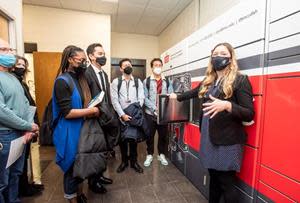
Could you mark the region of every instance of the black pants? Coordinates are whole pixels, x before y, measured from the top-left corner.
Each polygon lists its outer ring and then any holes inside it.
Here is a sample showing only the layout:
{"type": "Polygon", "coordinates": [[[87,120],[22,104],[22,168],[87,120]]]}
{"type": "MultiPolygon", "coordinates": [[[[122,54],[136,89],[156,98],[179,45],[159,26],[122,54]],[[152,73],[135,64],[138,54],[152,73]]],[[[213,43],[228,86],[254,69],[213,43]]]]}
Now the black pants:
{"type": "Polygon", "coordinates": [[[123,162],[127,163],[129,159],[131,163],[135,163],[137,160],[137,143],[134,141],[128,140],[124,140],[126,141],[121,141],[119,144],[121,153],[122,161],[123,162]],[[129,146],[129,157],[128,154],[128,144],[129,146]]]}
{"type": "Polygon", "coordinates": [[[209,203],[219,203],[222,196],[224,197],[225,203],[237,203],[238,201],[237,190],[234,185],[235,185],[236,181],[236,172],[234,171],[219,171],[212,169],[208,169],[210,176],[209,197],[209,203]]]}
{"type": "Polygon", "coordinates": [[[28,187],[29,186],[28,173],[28,159],[30,154],[31,142],[29,142],[26,144],[25,155],[23,171],[22,175],[20,176],[19,183],[19,189],[20,193],[25,191],[28,187]]]}
{"type": "Polygon", "coordinates": [[[153,155],[154,153],[154,139],[156,131],[158,132],[158,154],[166,154],[166,150],[168,142],[168,126],[166,125],[158,125],[156,121],[156,120],[153,119],[153,116],[146,114],[145,114],[150,130],[150,135],[149,140],[148,138],[146,142],[147,146],[147,152],[149,155],[153,155]]]}

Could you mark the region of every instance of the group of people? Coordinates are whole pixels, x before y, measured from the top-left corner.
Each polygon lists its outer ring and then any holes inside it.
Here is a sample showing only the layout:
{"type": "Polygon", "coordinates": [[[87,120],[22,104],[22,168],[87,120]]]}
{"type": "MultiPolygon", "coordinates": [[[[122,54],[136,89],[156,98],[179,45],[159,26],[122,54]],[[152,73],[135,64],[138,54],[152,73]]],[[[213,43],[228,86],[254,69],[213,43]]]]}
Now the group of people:
{"type": "MultiPolygon", "coordinates": [[[[86,52],[81,48],[71,45],[66,47],[63,51],[59,72],[54,84],[52,99],[53,119],[53,140],[56,150],[56,162],[64,173],[63,181],[65,197],[70,202],[87,202],[87,198],[83,194],[81,185],[84,180],[88,179],[89,190],[102,194],[107,192],[104,184],[112,184],[113,180],[103,175],[106,169],[106,162],[109,155],[114,155],[114,147],[119,144],[121,155],[121,163],[117,169],[117,173],[121,173],[129,166],[138,173],[143,173],[143,168],[138,162],[137,144],[146,140],[147,148],[147,154],[143,167],[150,167],[153,160],[154,148],[154,136],[158,131],[158,154],[157,159],[163,165],[169,165],[166,157],[168,140],[168,125],[157,124],[158,104],[158,94],[168,94],[170,99],[184,100],[197,97],[201,100],[200,116],[201,146],[200,155],[204,165],[210,172],[210,187],[209,202],[215,203],[220,201],[222,195],[226,202],[238,202],[234,185],[236,180],[235,172],[240,170],[243,151],[243,146],[246,141],[246,134],[243,128],[242,121],[252,121],[254,116],[251,85],[247,77],[239,73],[236,57],[232,46],[227,43],[218,44],[212,51],[204,80],[195,89],[179,94],[173,92],[172,81],[162,75],[163,61],[159,58],[154,58],[150,63],[152,74],[142,82],[139,78],[134,77],[131,60],[127,58],[121,60],[119,64],[122,75],[110,82],[103,68],[107,61],[103,46],[97,42],[87,47],[86,52]],[[104,98],[98,106],[90,106],[91,100],[97,96],[104,91],[104,98]],[[103,136],[104,143],[95,149],[91,147],[87,147],[84,142],[98,142],[100,136],[103,136]],[[95,170],[84,170],[83,164],[95,170]],[[83,136],[87,131],[90,136],[83,136]],[[82,169],[84,174],[78,174],[82,169]]],[[[28,143],[38,134],[39,128],[36,122],[27,118],[30,99],[25,99],[26,90],[24,91],[17,78],[8,71],[16,64],[16,59],[7,43],[1,40],[0,45],[0,154],[1,158],[0,175],[0,202],[19,202],[18,195],[18,182],[24,166],[25,152],[11,167],[5,168],[11,141],[24,135],[24,142],[28,143]]]]}
{"type": "MultiPolygon", "coordinates": [[[[154,135],[158,130],[158,159],[162,165],[169,165],[165,155],[167,147],[167,125],[157,125],[157,96],[160,94],[170,94],[174,92],[169,80],[161,75],[163,64],[161,58],[155,58],[151,61],[152,75],[143,81],[133,76],[133,69],[131,60],[127,58],[123,59],[119,62],[120,69],[122,76],[116,78],[110,83],[108,76],[102,68],[107,62],[104,49],[102,45],[97,42],[88,46],[85,53],[83,49],[75,46],[68,46],[63,50],[60,68],[61,75],[55,81],[52,99],[53,112],[54,118],[57,122],[53,135],[54,140],[54,144],[57,150],[57,162],[64,172],[64,185],[65,197],[72,202],[85,202],[86,198],[79,189],[79,185],[84,181],[84,178],[73,175],[77,169],[77,151],[75,146],[79,143],[84,123],[87,119],[97,119],[101,123],[103,117],[111,117],[110,123],[117,123],[115,133],[112,133],[113,128],[108,128],[104,125],[101,125],[107,143],[106,154],[114,153],[113,149],[117,143],[120,147],[121,157],[121,163],[117,170],[118,174],[122,172],[129,166],[138,173],[143,173],[143,168],[138,162],[137,144],[146,140],[148,155],[144,163],[144,167],[149,167],[153,159],[154,147],[154,135]],[[93,107],[88,106],[92,98],[96,97],[102,92],[104,92],[104,98],[100,105],[93,107]],[[109,109],[109,112],[114,112],[112,116],[107,111],[103,111],[104,106],[109,109]]],[[[104,193],[107,191],[103,184],[112,184],[113,180],[103,176],[106,166],[102,171],[91,175],[88,178],[89,189],[96,193],[104,193]]],[[[89,153],[95,153],[91,149],[89,153]]]]}

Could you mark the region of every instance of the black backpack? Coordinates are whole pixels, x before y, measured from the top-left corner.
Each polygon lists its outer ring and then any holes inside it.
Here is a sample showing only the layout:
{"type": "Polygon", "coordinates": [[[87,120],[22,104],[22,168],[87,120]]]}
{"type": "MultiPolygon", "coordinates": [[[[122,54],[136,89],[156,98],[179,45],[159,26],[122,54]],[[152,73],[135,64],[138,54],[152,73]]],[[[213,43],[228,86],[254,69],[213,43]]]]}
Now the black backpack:
{"type": "MultiPolygon", "coordinates": [[[[146,82],[146,87],[149,93],[150,85],[150,77],[151,76],[147,77],[146,82]]],[[[167,90],[168,90],[170,83],[168,78],[166,78],[167,90]]]]}
{"type": "MultiPolygon", "coordinates": [[[[44,112],[42,122],[40,128],[40,138],[39,136],[40,145],[53,145],[53,131],[56,126],[61,115],[57,118],[58,119],[53,120],[52,98],[51,98],[46,107],[44,112]]],[[[73,92],[74,88],[74,84],[69,80],[72,80],[71,76],[68,74],[62,74],[71,82],[67,82],[70,88],[71,92],[73,92]]]]}
{"type": "MultiPolygon", "coordinates": [[[[136,89],[136,95],[138,101],[138,93],[139,83],[138,78],[135,78],[134,76],[134,81],[136,89]]],[[[118,77],[118,87],[117,85],[118,89],[118,94],[119,96],[119,92],[122,84],[122,77],[120,77],[122,76],[118,77]]]]}

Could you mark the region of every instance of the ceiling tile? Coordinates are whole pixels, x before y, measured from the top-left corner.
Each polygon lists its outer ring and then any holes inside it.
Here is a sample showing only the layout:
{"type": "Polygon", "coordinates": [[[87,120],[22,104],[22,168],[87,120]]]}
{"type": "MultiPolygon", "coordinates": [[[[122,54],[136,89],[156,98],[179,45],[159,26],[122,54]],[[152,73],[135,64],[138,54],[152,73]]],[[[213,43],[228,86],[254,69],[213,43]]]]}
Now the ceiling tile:
{"type": "Polygon", "coordinates": [[[165,16],[166,18],[166,16],[168,13],[165,9],[161,8],[153,8],[147,7],[144,13],[143,12],[143,17],[147,18],[151,18],[153,17],[157,18],[161,18],[161,21],[165,16]]]}
{"type": "Polygon", "coordinates": [[[59,0],[51,0],[47,1],[43,0],[30,0],[31,3],[29,4],[36,5],[37,5],[49,7],[61,8],[61,4],[59,0]]]}
{"type": "Polygon", "coordinates": [[[91,7],[89,1],[83,0],[75,0],[77,1],[71,0],[60,0],[62,7],[66,9],[80,10],[83,11],[91,11],[91,7]]]}
{"type": "Polygon", "coordinates": [[[89,0],[91,7],[91,11],[98,13],[105,14],[116,14],[118,9],[118,3],[114,3],[104,2],[97,0],[89,0]]]}
{"type": "Polygon", "coordinates": [[[141,15],[143,13],[145,6],[145,5],[126,4],[123,4],[119,3],[118,11],[118,15],[132,15],[136,16],[136,17],[141,15]]]}
{"type": "MultiPolygon", "coordinates": [[[[148,3],[148,7],[153,8],[160,8],[168,10],[172,9],[177,3],[179,0],[150,0],[149,5],[148,3]]],[[[181,1],[183,0],[180,0],[181,1]]]]}
{"type": "Polygon", "coordinates": [[[146,6],[146,4],[147,4],[149,0],[119,0],[119,4],[130,4],[142,6],[146,6]]]}

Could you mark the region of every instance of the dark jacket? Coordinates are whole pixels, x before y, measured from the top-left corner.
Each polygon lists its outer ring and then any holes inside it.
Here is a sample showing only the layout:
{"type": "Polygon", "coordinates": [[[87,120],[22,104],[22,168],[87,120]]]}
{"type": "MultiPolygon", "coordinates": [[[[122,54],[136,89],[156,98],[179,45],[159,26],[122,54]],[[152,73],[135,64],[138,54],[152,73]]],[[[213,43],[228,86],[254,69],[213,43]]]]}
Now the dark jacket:
{"type": "Polygon", "coordinates": [[[81,129],[79,141],[78,146],[78,151],[75,160],[73,170],[73,177],[79,177],[84,179],[92,175],[102,173],[106,168],[106,164],[107,156],[106,158],[107,150],[107,146],[103,131],[97,119],[86,119],[81,129]]]}
{"type": "MultiPolygon", "coordinates": [[[[85,72],[85,75],[91,92],[91,96],[94,97],[99,94],[102,90],[95,72],[92,66],[90,65],[85,72]]],[[[111,101],[110,90],[110,83],[108,77],[108,76],[103,70],[104,75],[106,90],[109,90],[105,93],[107,93],[107,99],[108,99],[107,103],[110,105],[112,105],[111,101]]]]}
{"type": "MultiPolygon", "coordinates": [[[[21,85],[24,91],[24,93],[29,102],[29,105],[34,106],[36,106],[36,104],[30,93],[30,90],[27,84],[25,84],[27,83],[22,80],[24,79],[20,77],[13,73],[12,73],[20,82],[21,85]]],[[[39,121],[37,111],[34,116],[34,122],[38,125],[39,125],[39,121]]]]}
{"type": "Polygon", "coordinates": [[[123,140],[128,139],[132,139],[138,142],[144,141],[146,139],[150,136],[150,130],[146,119],[144,115],[144,112],[142,108],[138,102],[130,104],[125,110],[124,108],[124,113],[132,117],[132,119],[131,120],[126,122],[121,125],[121,139],[123,140]]]}
{"type": "MultiPolygon", "coordinates": [[[[107,100],[107,102],[102,102],[100,106],[99,105],[100,115],[99,121],[103,129],[108,145],[111,149],[115,146],[116,146],[119,140],[120,132],[120,127],[118,117],[115,112],[112,105],[111,101],[110,88],[110,83],[107,75],[103,70],[106,88],[107,100]]],[[[90,65],[86,71],[85,74],[91,93],[92,98],[99,94],[102,90],[95,72],[92,66],[90,65]]]]}
{"type": "MultiPolygon", "coordinates": [[[[217,94],[216,97],[220,99],[229,101],[232,105],[232,112],[222,111],[215,115],[209,122],[209,134],[211,142],[217,145],[222,145],[245,144],[247,137],[246,133],[242,124],[243,121],[250,122],[254,116],[252,87],[247,76],[243,75],[238,75],[235,80],[234,85],[233,96],[227,99],[224,99],[225,96],[221,89],[217,94]]],[[[198,97],[200,86],[199,84],[197,87],[180,95],[178,95],[177,100],[180,101],[184,100],[198,97]]],[[[199,124],[201,130],[202,115],[203,116],[202,104],[208,101],[207,97],[200,99],[201,108],[199,124]]]]}

